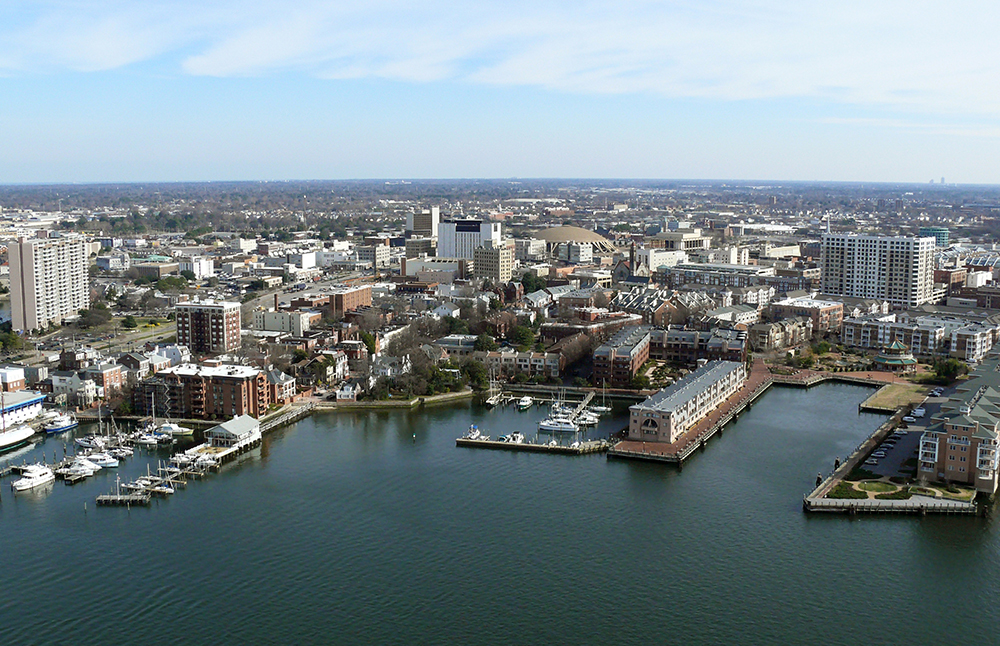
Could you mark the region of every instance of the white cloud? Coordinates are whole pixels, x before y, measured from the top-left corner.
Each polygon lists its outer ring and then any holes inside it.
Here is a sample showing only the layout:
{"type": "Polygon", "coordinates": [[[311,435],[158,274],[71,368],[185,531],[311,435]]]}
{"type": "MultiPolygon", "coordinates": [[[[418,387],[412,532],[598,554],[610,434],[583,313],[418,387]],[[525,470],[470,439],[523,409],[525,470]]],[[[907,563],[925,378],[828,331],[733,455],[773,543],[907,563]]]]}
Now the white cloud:
{"type": "Polygon", "coordinates": [[[771,0],[737,1],[526,2],[500,3],[378,0],[360,4],[314,1],[290,3],[267,0],[251,3],[226,0],[210,4],[177,0],[143,3],[119,1],[79,0],[42,3],[31,9],[0,8],[0,50],[0,74],[64,68],[81,71],[102,70],[175,57],[185,74],[217,76],[245,76],[300,71],[331,79],[377,77],[416,82],[450,80],[499,86],[530,86],[575,93],[649,93],[672,97],[748,100],[791,97],[943,115],[996,116],[1000,109],[1000,49],[994,46],[992,30],[1000,11],[991,3],[958,0],[950,3],[854,0],[826,4],[771,0]]]}

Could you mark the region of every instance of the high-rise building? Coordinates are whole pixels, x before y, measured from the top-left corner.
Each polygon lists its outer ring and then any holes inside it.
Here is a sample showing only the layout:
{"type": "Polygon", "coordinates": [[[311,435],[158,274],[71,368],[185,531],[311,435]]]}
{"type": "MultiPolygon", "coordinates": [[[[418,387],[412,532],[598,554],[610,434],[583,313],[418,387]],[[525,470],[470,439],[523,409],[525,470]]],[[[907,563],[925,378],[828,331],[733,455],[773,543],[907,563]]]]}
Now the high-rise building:
{"type": "Polygon", "coordinates": [[[935,239],[930,237],[892,237],[840,234],[823,234],[821,256],[822,272],[822,293],[862,298],[886,299],[893,306],[903,308],[915,307],[933,300],[933,258],[935,239]]]}
{"type": "Polygon", "coordinates": [[[435,237],[438,235],[440,219],[440,212],[439,207],[432,207],[429,209],[425,209],[418,213],[413,212],[407,213],[406,222],[406,231],[407,237],[435,237]]]}
{"type": "Polygon", "coordinates": [[[502,241],[488,240],[484,245],[474,249],[474,275],[478,278],[488,279],[495,284],[509,282],[512,277],[515,253],[512,241],[502,241]]]}
{"type": "Polygon", "coordinates": [[[241,308],[239,303],[207,300],[196,302],[180,303],[176,306],[177,340],[178,345],[186,345],[193,353],[220,353],[234,351],[240,347],[241,308]]]}
{"type": "Polygon", "coordinates": [[[947,227],[931,226],[927,226],[925,227],[920,227],[918,233],[920,237],[931,237],[935,238],[936,246],[941,247],[948,247],[950,240],[950,232],[947,227]]]}
{"type": "Polygon", "coordinates": [[[50,238],[46,239],[22,239],[8,246],[12,299],[12,320],[14,329],[27,331],[46,328],[50,323],[60,323],[67,317],[75,315],[89,306],[87,255],[84,240],[77,238],[50,238]]]}
{"type": "Polygon", "coordinates": [[[445,258],[457,258],[474,259],[474,250],[489,240],[494,240],[498,242],[501,240],[501,223],[486,221],[479,219],[463,219],[459,220],[441,222],[438,231],[438,239],[437,256],[445,258]]]}

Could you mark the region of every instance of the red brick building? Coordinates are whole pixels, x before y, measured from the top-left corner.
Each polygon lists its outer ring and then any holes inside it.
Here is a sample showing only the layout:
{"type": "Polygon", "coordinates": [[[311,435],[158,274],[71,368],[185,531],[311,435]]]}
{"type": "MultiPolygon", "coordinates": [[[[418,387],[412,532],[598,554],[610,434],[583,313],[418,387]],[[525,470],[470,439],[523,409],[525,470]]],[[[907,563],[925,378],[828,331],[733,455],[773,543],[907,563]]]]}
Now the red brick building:
{"type": "Polygon", "coordinates": [[[177,344],[188,346],[193,353],[221,353],[233,351],[240,347],[241,310],[238,302],[217,302],[208,300],[197,302],[185,303],[176,305],[177,337],[177,344]]]}

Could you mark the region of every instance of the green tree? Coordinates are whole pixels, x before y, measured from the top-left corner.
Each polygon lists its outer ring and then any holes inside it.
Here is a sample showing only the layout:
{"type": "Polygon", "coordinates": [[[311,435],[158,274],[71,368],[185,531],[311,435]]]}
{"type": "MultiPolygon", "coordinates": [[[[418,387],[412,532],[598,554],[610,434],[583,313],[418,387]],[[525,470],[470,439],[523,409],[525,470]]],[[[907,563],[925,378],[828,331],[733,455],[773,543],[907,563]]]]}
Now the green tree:
{"type": "Polygon", "coordinates": [[[122,327],[130,329],[137,328],[138,324],[134,316],[130,314],[124,317],[122,321],[122,327]]]}
{"type": "Polygon", "coordinates": [[[374,355],[376,352],[376,347],[375,340],[374,336],[370,333],[362,330],[360,333],[360,337],[362,341],[365,345],[368,350],[370,355],[374,355]]]}
{"type": "Polygon", "coordinates": [[[529,293],[544,289],[547,285],[546,280],[535,275],[529,272],[527,272],[521,276],[521,283],[524,287],[525,293],[529,293]]]}
{"type": "Polygon", "coordinates": [[[515,345],[521,350],[526,350],[534,343],[535,335],[533,331],[529,326],[519,325],[513,328],[507,335],[508,340],[515,345]]]}
{"type": "Polygon", "coordinates": [[[947,359],[935,362],[934,367],[934,371],[936,376],[941,379],[945,379],[950,381],[955,379],[959,376],[968,373],[968,366],[963,362],[954,358],[947,359]]]}
{"type": "Polygon", "coordinates": [[[292,354],[292,359],[294,363],[297,363],[308,359],[308,353],[304,350],[300,348],[296,348],[292,354]]]}
{"type": "Polygon", "coordinates": [[[485,333],[478,335],[474,345],[474,350],[479,351],[490,351],[497,350],[499,346],[495,341],[493,337],[485,333]]]}
{"type": "Polygon", "coordinates": [[[196,274],[191,270],[180,270],[180,275],[185,278],[189,281],[193,281],[196,280],[196,274]]]}

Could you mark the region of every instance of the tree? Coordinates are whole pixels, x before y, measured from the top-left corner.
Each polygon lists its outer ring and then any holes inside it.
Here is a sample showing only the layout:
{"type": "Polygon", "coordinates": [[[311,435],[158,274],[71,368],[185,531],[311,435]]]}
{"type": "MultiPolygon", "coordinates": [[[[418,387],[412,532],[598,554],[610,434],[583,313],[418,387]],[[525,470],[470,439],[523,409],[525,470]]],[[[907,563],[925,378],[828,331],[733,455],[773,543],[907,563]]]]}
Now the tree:
{"type": "Polygon", "coordinates": [[[945,379],[951,381],[968,372],[968,366],[963,362],[953,357],[948,359],[935,362],[934,367],[934,371],[936,376],[941,379],[945,379]]]}
{"type": "Polygon", "coordinates": [[[293,363],[297,363],[308,359],[308,353],[304,350],[300,348],[296,348],[292,354],[293,363]]]}
{"type": "Polygon", "coordinates": [[[123,318],[122,325],[125,328],[131,329],[136,328],[138,324],[135,318],[130,314],[123,318]]]}
{"type": "Polygon", "coordinates": [[[191,270],[180,270],[180,275],[185,278],[189,281],[193,281],[196,280],[196,274],[191,270]]]}
{"type": "Polygon", "coordinates": [[[534,343],[535,335],[531,328],[523,325],[517,325],[507,335],[508,340],[522,350],[526,350],[534,343]]]}
{"type": "Polygon", "coordinates": [[[376,350],[375,337],[370,333],[364,330],[360,330],[360,337],[362,341],[365,345],[370,355],[376,355],[376,350]]]}
{"type": "Polygon", "coordinates": [[[492,351],[497,350],[499,346],[495,341],[493,337],[485,333],[478,335],[474,345],[474,350],[479,351],[492,351]]]}
{"type": "Polygon", "coordinates": [[[546,280],[535,275],[530,272],[527,272],[521,276],[521,283],[524,287],[525,293],[531,293],[543,289],[547,286],[546,280]]]}
{"type": "Polygon", "coordinates": [[[650,381],[648,377],[644,375],[636,374],[631,381],[631,385],[633,389],[641,390],[650,388],[650,381]]]}

